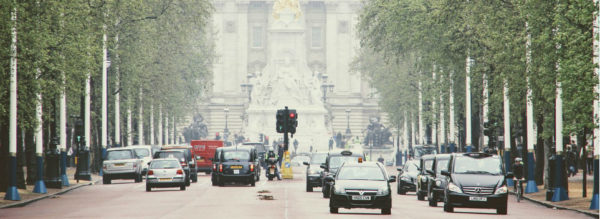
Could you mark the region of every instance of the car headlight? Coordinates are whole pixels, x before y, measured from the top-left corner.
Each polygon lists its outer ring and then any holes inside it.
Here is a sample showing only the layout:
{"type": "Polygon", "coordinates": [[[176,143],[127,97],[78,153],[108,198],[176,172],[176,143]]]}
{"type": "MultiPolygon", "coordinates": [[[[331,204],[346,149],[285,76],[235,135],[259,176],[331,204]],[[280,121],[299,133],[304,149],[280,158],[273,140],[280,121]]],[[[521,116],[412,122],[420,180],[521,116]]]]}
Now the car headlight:
{"type": "Polygon", "coordinates": [[[308,175],[319,175],[320,173],[320,171],[318,170],[313,169],[309,169],[308,171],[308,175]]]}
{"type": "Polygon", "coordinates": [[[453,183],[449,182],[451,183],[448,183],[448,190],[454,192],[458,193],[462,193],[462,190],[459,188],[461,187],[459,187],[453,183]]]}
{"type": "Polygon", "coordinates": [[[399,178],[402,180],[405,181],[410,181],[410,178],[405,176],[403,176],[399,178]]]}
{"type": "Polygon", "coordinates": [[[505,185],[502,186],[496,190],[494,194],[504,194],[508,192],[507,186],[505,185]]]}
{"type": "Polygon", "coordinates": [[[441,187],[441,183],[443,183],[439,180],[435,180],[437,181],[435,182],[437,187],[441,187]]]}
{"type": "Polygon", "coordinates": [[[340,195],[346,194],[345,193],[345,191],[343,187],[334,187],[334,193],[340,195]]]}
{"type": "Polygon", "coordinates": [[[378,188],[377,195],[388,195],[390,192],[389,188],[386,186],[384,187],[378,188]]]}

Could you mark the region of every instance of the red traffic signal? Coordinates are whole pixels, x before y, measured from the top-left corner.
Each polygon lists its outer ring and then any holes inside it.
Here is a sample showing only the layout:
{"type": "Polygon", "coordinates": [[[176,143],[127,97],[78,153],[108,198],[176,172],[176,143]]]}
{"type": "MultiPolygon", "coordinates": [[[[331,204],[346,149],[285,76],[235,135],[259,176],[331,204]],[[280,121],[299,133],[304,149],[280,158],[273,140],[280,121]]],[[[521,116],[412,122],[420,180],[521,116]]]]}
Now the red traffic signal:
{"type": "Polygon", "coordinates": [[[295,118],[295,113],[290,113],[289,116],[291,119],[295,118]]]}

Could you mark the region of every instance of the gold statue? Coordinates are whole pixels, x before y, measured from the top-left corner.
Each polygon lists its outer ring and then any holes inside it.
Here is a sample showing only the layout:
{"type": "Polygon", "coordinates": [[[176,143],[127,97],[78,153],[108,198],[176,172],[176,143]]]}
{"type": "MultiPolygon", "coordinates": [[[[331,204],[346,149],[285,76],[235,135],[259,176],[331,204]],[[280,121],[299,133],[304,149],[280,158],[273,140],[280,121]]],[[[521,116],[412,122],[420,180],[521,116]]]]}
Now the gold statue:
{"type": "Polygon", "coordinates": [[[295,15],[295,17],[296,21],[302,14],[300,7],[299,0],[275,0],[273,7],[273,14],[272,14],[275,19],[279,19],[279,14],[285,10],[286,9],[290,9],[295,15]]]}

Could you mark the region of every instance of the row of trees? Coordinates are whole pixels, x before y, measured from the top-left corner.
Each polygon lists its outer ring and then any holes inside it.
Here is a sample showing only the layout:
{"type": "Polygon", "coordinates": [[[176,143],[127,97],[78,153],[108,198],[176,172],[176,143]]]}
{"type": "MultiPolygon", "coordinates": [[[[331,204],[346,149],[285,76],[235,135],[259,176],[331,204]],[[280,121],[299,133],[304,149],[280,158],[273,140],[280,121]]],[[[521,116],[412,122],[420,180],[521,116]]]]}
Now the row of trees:
{"type": "MultiPolygon", "coordinates": [[[[109,142],[127,144],[149,142],[149,130],[140,125],[162,120],[157,111],[148,109],[162,109],[162,113],[168,116],[171,125],[185,117],[205,90],[211,74],[211,65],[214,53],[208,21],[211,15],[212,7],[209,1],[183,0],[158,0],[136,1],[108,0],[84,0],[62,1],[42,0],[30,1],[0,0],[0,43],[0,159],[0,163],[8,163],[9,123],[9,84],[11,52],[12,28],[16,27],[17,36],[18,116],[18,150],[19,173],[27,165],[27,183],[34,183],[35,176],[35,145],[33,141],[36,127],[40,124],[36,118],[37,95],[41,93],[43,142],[47,147],[53,139],[60,136],[60,100],[64,91],[68,116],[83,116],[86,84],[90,90],[90,132],[85,137],[91,151],[96,151],[107,142],[102,142],[102,132],[109,136],[109,142]],[[102,125],[102,103],[103,71],[108,65],[107,96],[110,101],[106,107],[110,120],[105,131],[102,125]],[[16,22],[11,20],[11,14],[16,14],[16,22]]],[[[0,189],[7,189],[8,177],[1,177],[0,189]]],[[[0,175],[7,176],[7,166],[1,164],[0,175]]],[[[66,132],[73,130],[73,120],[69,118],[66,132]]],[[[24,175],[19,174],[20,187],[24,186],[24,175]]]]}
{"type": "Polygon", "coordinates": [[[536,182],[543,185],[543,169],[555,141],[555,106],[557,82],[562,86],[564,136],[577,136],[579,147],[585,145],[595,127],[593,116],[594,87],[598,83],[594,74],[593,51],[593,19],[599,8],[591,0],[505,0],[483,1],[455,0],[374,0],[367,2],[360,16],[358,31],[361,39],[361,53],[354,63],[354,69],[363,72],[380,93],[382,107],[389,115],[392,122],[401,127],[404,121],[414,122],[419,113],[419,92],[421,92],[424,110],[421,117],[429,131],[441,126],[457,128],[455,133],[445,132],[446,136],[432,143],[471,142],[480,149],[489,142],[483,142],[482,128],[484,120],[496,121],[502,130],[504,89],[506,84],[510,103],[511,139],[504,139],[515,145],[522,143],[527,146],[526,140],[521,137],[526,134],[526,107],[528,83],[531,90],[537,136],[535,141],[536,167],[536,182]],[[473,112],[469,116],[473,119],[474,131],[471,141],[465,141],[465,104],[467,71],[469,71],[473,112]]]}

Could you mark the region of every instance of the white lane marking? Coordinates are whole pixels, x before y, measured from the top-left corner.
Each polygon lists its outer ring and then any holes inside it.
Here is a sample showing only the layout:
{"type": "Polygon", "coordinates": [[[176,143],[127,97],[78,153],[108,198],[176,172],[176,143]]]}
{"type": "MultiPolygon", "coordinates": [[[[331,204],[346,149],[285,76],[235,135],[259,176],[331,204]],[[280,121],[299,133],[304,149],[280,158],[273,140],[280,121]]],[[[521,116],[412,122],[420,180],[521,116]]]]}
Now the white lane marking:
{"type": "Polygon", "coordinates": [[[287,219],[288,219],[288,188],[287,186],[283,188],[285,188],[285,209],[284,218],[287,219]]]}

